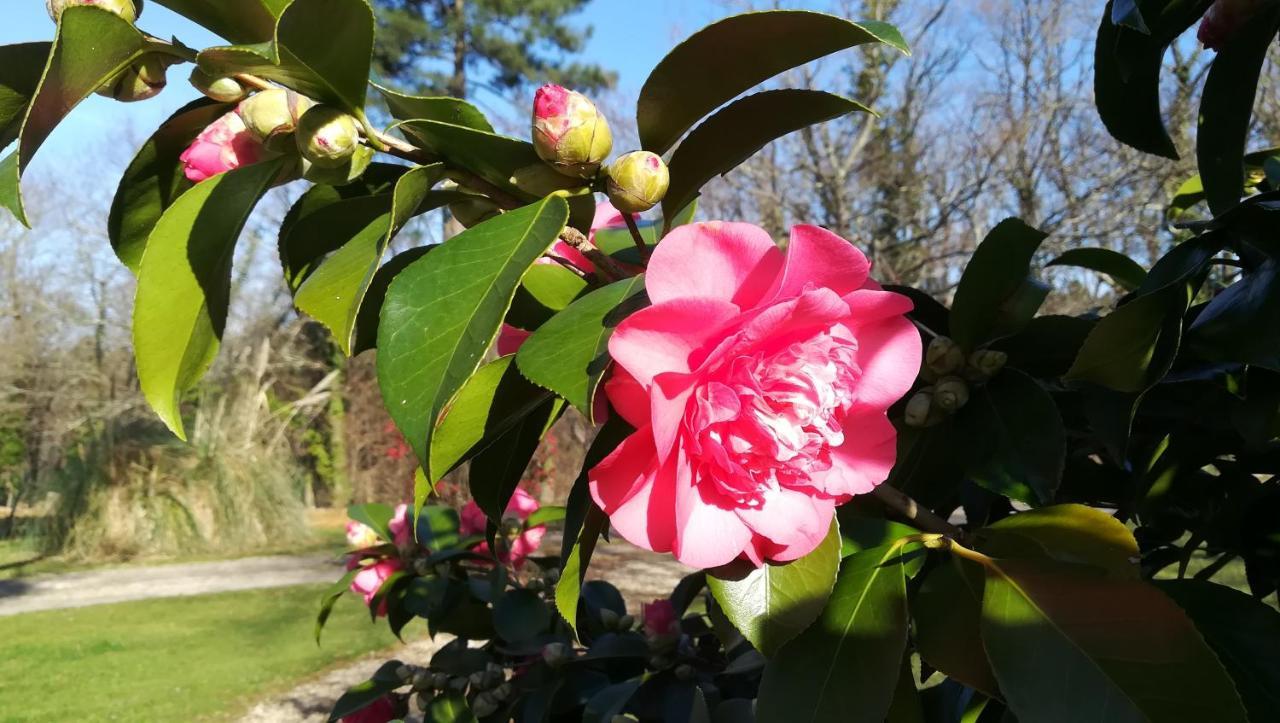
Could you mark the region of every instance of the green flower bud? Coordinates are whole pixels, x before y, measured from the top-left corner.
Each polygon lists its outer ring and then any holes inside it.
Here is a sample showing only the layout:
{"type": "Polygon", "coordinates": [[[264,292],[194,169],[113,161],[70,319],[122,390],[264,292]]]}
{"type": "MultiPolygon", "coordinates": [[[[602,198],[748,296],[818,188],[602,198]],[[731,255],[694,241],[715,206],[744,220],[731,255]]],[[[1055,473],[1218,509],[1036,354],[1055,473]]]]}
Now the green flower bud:
{"type": "Polygon", "coordinates": [[[919,428],[930,426],[933,416],[933,387],[928,387],[918,392],[909,399],[904,411],[904,422],[909,426],[919,428]]]}
{"type": "Polygon", "coordinates": [[[354,117],[331,106],[317,105],[306,111],[298,122],[295,138],[299,150],[304,158],[319,166],[332,168],[342,166],[355,152],[360,142],[360,126],[354,117]]]}
{"type": "Polygon", "coordinates": [[[159,53],[151,53],[143,56],[95,92],[101,95],[122,102],[135,102],[149,99],[159,94],[167,84],[167,68],[178,61],[175,57],[159,53]]]}
{"type": "Polygon", "coordinates": [[[533,145],[539,157],[563,174],[583,178],[593,178],[612,149],[612,135],[607,121],[590,100],[581,94],[550,83],[539,89],[535,96],[532,126],[533,145]]]}
{"type": "Polygon", "coordinates": [[[619,620],[618,625],[620,630],[625,631],[630,630],[635,624],[635,620],[634,616],[628,614],[622,616],[619,620]]]}
{"type": "Polygon", "coordinates": [[[305,158],[300,158],[302,170],[302,177],[312,182],[324,185],[341,186],[353,182],[362,176],[374,158],[375,152],[371,148],[362,145],[357,147],[352,156],[341,165],[334,167],[324,167],[314,164],[305,158]]]}
{"type": "Polygon", "coordinates": [[[956,373],[963,367],[965,360],[963,351],[951,338],[939,336],[934,338],[928,345],[925,357],[925,363],[929,371],[940,377],[956,373]]]}
{"type": "Polygon", "coordinates": [[[964,406],[969,399],[969,389],[965,381],[958,377],[951,376],[942,379],[934,386],[933,405],[944,412],[952,413],[964,406]]]}
{"type": "Polygon", "coordinates": [[[281,88],[273,88],[258,92],[241,102],[237,108],[238,113],[248,128],[272,150],[279,152],[286,150],[284,137],[293,132],[300,117],[315,103],[311,100],[292,91],[281,88]]]}
{"type": "Polygon", "coordinates": [[[449,676],[445,673],[437,672],[432,675],[431,682],[432,687],[436,689],[443,689],[449,684],[449,676]]]}
{"type": "Polygon", "coordinates": [[[236,103],[246,99],[249,90],[238,81],[229,76],[217,77],[211,76],[197,66],[193,69],[189,79],[191,85],[208,98],[222,103],[236,103]]]}
{"type": "Polygon", "coordinates": [[[544,163],[537,163],[522,167],[513,172],[509,180],[511,184],[528,194],[539,197],[547,196],[562,190],[584,187],[582,179],[566,176],[544,163]]]}
{"type": "Polygon", "coordinates": [[[432,692],[426,691],[421,691],[416,697],[416,701],[419,711],[425,713],[429,710],[431,705],[436,695],[432,692]]]}
{"type": "Polygon", "coordinates": [[[445,687],[450,693],[461,693],[466,690],[468,682],[467,678],[463,676],[451,677],[445,687]]]}
{"type": "Polygon", "coordinates": [[[476,671],[468,676],[468,680],[473,690],[478,690],[483,689],[486,687],[484,683],[486,679],[484,671],[476,671]]]}
{"type": "Polygon", "coordinates": [[[616,630],[618,627],[621,619],[619,615],[612,610],[605,608],[600,611],[600,618],[605,628],[609,630],[616,630]]]}
{"type": "Polygon", "coordinates": [[[622,213],[639,213],[650,209],[662,200],[669,186],[669,173],[665,164],[658,155],[645,151],[634,151],[621,156],[609,167],[606,188],[610,202],[622,213]]]}
{"type": "Polygon", "coordinates": [[[1006,364],[1008,357],[1007,353],[994,350],[977,350],[970,355],[965,371],[965,375],[970,381],[979,382],[985,382],[997,374],[1006,364]]]}
{"type": "Polygon", "coordinates": [[[494,689],[491,693],[492,696],[501,701],[510,698],[514,691],[513,686],[507,682],[503,682],[494,689]]]}
{"type": "Polygon", "coordinates": [[[129,22],[134,23],[141,12],[141,0],[136,4],[131,0],[46,0],[47,11],[52,20],[58,22],[62,13],[66,8],[76,6],[84,6],[97,7],[115,13],[129,22]]]}

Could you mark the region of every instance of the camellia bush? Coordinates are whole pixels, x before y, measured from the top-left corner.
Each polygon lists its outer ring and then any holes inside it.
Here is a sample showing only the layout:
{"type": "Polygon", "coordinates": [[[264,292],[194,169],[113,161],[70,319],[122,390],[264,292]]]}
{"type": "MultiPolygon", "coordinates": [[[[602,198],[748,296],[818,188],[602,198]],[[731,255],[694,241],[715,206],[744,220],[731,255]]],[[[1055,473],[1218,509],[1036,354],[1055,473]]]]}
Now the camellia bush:
{"type": "Polygon", "coordinates": [[[641,149],[615,154],[609,122],[586,96],[552,85],[537,92],[528,140],[498,135],[480,111],[459,98],[409,96],[369,81],[376,21],[366,0],[156,0],[230,42],[201,50],[147,35],[140,0],[49,0],[55,40],[0,48],[0,145],[17,144],[0,165],[0,203],[25,222],[19,180],[53,127],[91,92],[133,102],[156,95],[181,63],[205,97],[177,111],[144,145],[123,175],[108,222],[113,250],[138,279],[132,330],[142,391],[160,418],[182,437],[186,394],[214,360],[226,322],[235,242],[258,199],[281,183],[307,184],[278,233],[283,276],[299,309],[327,326],[347,354],[374,350],[384,403],[421,464],[412,503],[351,508],[349,572],[323,600],[316,635],[338,596],[354,591],[398,633],[415,618],[451,640],[428,660],[391,661],[339,700],[332,717],[377,722],[415,714],[434,721],[1061,721],[1280,721],[1280,616],[1273,607],[1280,578],[1280,152],[1246,150],[1260,68],[1280,25],[1280,3],[1272,0],[1114,0],[1102,11],[1095,60],[1098,110],[1114,137],[1146,152],[1177,156],[1161,120],[1159,74],[1166,48],[1192,27],[1217,54],[1206,77],[1196,149],[1199,170],[1170,204],[1178,239],[1161,258],[1136,261],[1104,248],[1077,248],[1044,260],[1044,234],[1017,218],[994,223],[965,266],[949,307],[914,288],[883,287],[856,246],[819,227],[798,225],[782,240],[737,219],[699,219],[698,190],[783,134],[868,107],[817,89],[750,90],[799,64],[858,46],[908,52],[893,26],[786,9],[728,17],[690,36],[654,68],[635,103],[641,149]],[[549,427],[572,407],[599,428],[568,499],[542,507],[518,485],[549,427]],[[584,578],[598,542],[610,533],[692,569],[666,599],[625,601],[610,581],[584,578]],[[1080,316],[1038,314],[1051,289],[1036,277],[1044,262],[1098,272],[1119,292],[1113,308],[1080,316]],[[467,229],[442,243],[385,257],[392,238],[418,215],[444,207],[467,229]],[[434,483],[465,462],[473,501],[460,512],[433,499],[434,483]],[[1243,566],[1248,592],[1213,582],[1216,574],[1243,566]],[[542,549],[549,523],[563,523],[562,550],[542,549]]]}

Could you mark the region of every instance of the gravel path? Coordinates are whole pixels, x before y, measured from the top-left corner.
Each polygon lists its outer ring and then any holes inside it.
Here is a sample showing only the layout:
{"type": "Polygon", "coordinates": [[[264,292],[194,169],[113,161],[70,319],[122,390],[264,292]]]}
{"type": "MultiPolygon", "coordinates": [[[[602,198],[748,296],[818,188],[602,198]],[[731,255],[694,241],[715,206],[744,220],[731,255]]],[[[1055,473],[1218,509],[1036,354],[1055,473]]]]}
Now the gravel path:
{"type": "Polygon", "coordinates": [[[306,556],[261,556],[222,561],[140,566],[6,580],[0,580],[0,616],[40,611],[155,598],[193,595],[324,582],[331,582],[342,575],[342,562],[332,555],[310,555],[306,556]]]}
{"type": "MultiPolygon", "coordinates": [[[[436,649],[450,640],[450,636],[442,635],[435,640],[422,639],[329,671],[298,686],[286,693],[260,702],[241,719],[242,723],[324,723],[334,701],[350,686],[368,678],[386,660],[394,658],[417,664],[425,664],[436,649]]],[[[618,539],[611,544],[601,543],[594,554],[588,574],[588,578],[607,578],[617,586],[637,615],[641,603],[669,595],[676,582],[689,571],[676,564],[670,557],[639,550],[618,539]]],[[[558,542],[552,541],[548,549],[558,549],[558,542]]]]}

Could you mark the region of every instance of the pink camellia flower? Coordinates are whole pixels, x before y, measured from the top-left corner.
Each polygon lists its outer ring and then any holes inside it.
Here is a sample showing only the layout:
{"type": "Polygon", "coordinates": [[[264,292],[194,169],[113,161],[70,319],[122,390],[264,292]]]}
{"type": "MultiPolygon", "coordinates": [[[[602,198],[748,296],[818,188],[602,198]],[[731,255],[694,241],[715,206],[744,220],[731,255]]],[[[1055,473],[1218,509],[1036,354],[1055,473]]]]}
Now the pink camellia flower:
{"type": "Polygon", "coordinates": [[[1216,0],[1203,17],[1197,33],[1198,40],[1208,49],[1217,51],[1221,50],[1258,9],[1264,0],[1216,0]]]}
{"type": "MultiPolygon", "coordinates": [[[[366,606],[371,607],[377,593],[385,581],[395,572],[402,568],[401,562],[396,559],[382,559],[370,565],[364,566],[353,578],[350,589],[363,597],[366,606]]],[[[386,600],[383,599],[377,611],[378,616],[386,616],[386,600]]],[[[358,563],[353,559],[354,566],[349,564],[350,569],[357,569],[358,563]]]]}
{"type": "Polygon", "coordinates": [[[379,543],[379,539],[377,533],[370,527],[362,523],[350,519],[346,524],[345,532],[348,545],[353,549],[362,549],[372,547],[379,543]]]}
{"type": "Polygon", "coordinates": [[[634,544],[653,551],[672,552],[678,561],[697,568],[717,567],[741,557],[755,564],[795,560],[813,550],[828,533],[835,506],[882,483],[894,462],[896,433],[885,412],[913,383],[921,362],[921,338],[904,315],[913,306],[907,297],[881,290],[868,276],[868,259],[842,238],[815,226],[795,226],[785,255],[762,229],[748,224],[716,222],[684,225],[669,233],[651,256],[645,286],[653,304],[621,321],[608,343],[616,368],[605,390],[611,405],[637,430],[589,473],[590,491],[620,534],[634,544]]]}
{"type": "MultiPolygon", "coordinates": [[[[545,532],[545,526],[540,525],[525,530],[497,556],[500,561],[518,567],[539,548],[545,532]]],[[[460,533],[465,536],[486,534],[487,518],[473,500],[469,500],[462,510],[460,516],[460,533]]],[[[504,517],[517,519],[522,522],[526,521],[532,513],[540,508],[539,502],[521,488],[517,487],[504,513],[504,517]]],[[[480,554],[491,554],[487,542],[481,542],[473,549],[480,554]]]]}
{"type": "Polygon", "coordinates": [[[394,698],[390,695],[380,698],[371,704],[341,719],[342,723],[388,723],[400,717],[399,708],[394,698]]]}
{"type": "Polygon", "coordinates": [[[646,632],[650,637],[658,637],[671,634],[679,631],[679,621],[673,605],[669,599],[656,599],[652,603],[642,603],[641,616],[643,625],[646,632]]]}
{"type": "Polygon", "coordinates": [[[180,156],[186,178],[195,183],[233,169],[258,162],[267,154],[262,143],[247,127],[239,114],[233,111],[224,115],[203,130],[192,144],[180,156]]]}
{"type": "Polygon", "coordinates": [[[410,516],[407,503],[401,503],[396,507],[390,520],[388,526],[393,536],[392,542],[399,547],[404,547],[408,545],[412,538],[412,531],[410,523],[410,516]]]}

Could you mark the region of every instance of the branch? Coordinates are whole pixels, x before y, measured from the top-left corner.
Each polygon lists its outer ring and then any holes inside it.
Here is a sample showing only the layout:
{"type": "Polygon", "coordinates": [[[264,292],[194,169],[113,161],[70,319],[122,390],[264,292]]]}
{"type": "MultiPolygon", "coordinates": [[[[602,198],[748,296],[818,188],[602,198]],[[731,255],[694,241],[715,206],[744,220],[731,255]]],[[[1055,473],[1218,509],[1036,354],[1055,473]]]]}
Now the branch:
{"type": "Polygon", "coordinates": [[[964,533],[961,529],[938,516],[928,509],[920,505],[915,500],[888,484],[881,484],[875,488],[872,494],[888,507],[898,513],[921,530],[943,534],[956,539],[964,539],[964,533]]]}
{"type": "Polygon", "coordinates": [[[588,238],[577,229],[567,226],[560,234],[561,239],[588,258],[595,266],[598,273],[608,281],[614,281],[631,276],[610,257],[594,246],[588,238]]]}

